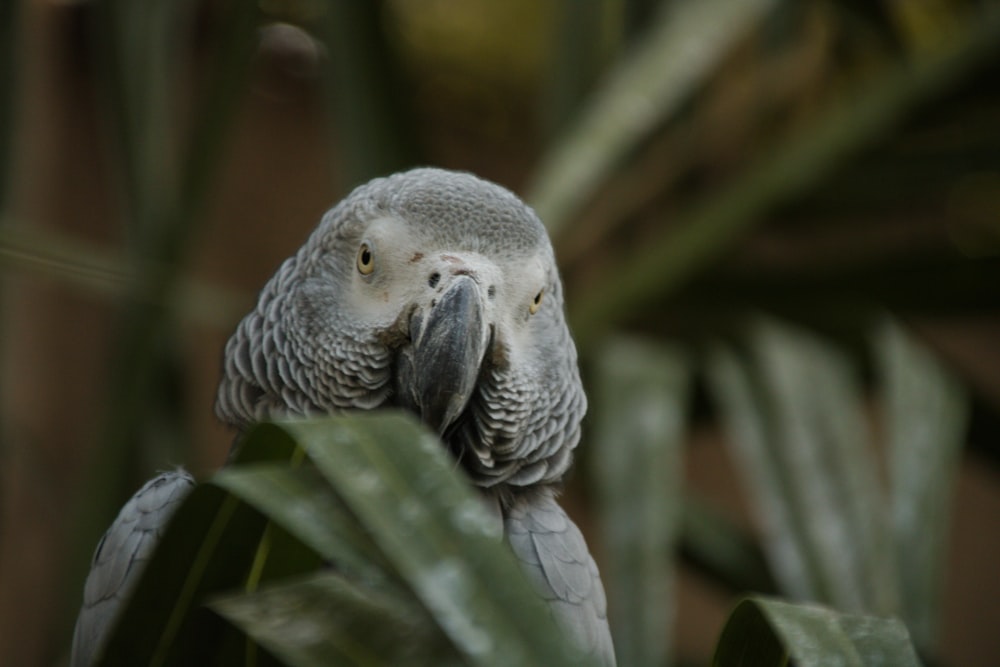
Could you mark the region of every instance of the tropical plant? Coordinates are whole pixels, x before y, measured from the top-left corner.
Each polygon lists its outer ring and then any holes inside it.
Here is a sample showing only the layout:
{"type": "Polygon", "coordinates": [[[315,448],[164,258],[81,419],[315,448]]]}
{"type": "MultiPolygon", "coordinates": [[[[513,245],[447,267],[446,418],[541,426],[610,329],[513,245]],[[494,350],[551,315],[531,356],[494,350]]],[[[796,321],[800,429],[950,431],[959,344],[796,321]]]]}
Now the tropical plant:
{"type": "MultiPolygon", "coordinates": [[[[193,2],[96,0],[50,10],[73,13],[93,55],[85,74],[93,79],[106,149],[118,177],[120,244],[89,240],[69,226],[17,218],[18,102],[29,23],[15,1],[0,4],[0,268],[96,296],[119,314],[99,443],[88,463],[68,552],[64,617],[43,629],[52,661],[65,646],[90,550],[125,495],[154,468],[192,455],[177,341],[186,322],[227,330],[251,299],[190,272],[242,111],[247,81],[258,81],[270,41],[308,61],[327,110],[339,189],[420,161],[475,169],[523,190],[554,236],[592,405],[580,468],[569,487],[603,563],[621,665],[660,665],[683,658],[670,631],[677,617],[675,564],[680,559],[733,596],[753,595],[736,606],[716,649],[717,665],[760,650],[760,664],[821,664],[836,653],[850,664],[915,662],[910,640],[924,658],[937,659],[949,500],[971,407],[995,417],[975,363],[946,369],[910,332],[912,323],[997,313],[998,290],[996,79],[1000,57],[1000,5],[993,0],[848,1],[710,0],[509,2],[193,2]],[[721,425],[758,529],[749,532],[684,485],[683,468],[692,424],[721,425]]],[[[428,436],[399,416],[260,426],[244,443],[238,463],[205,480],[179,514],[111,644],[112,655],[179,661],[209,633],[216,658],[318,665],[332,652],[357,661],[480,663],[483,641],[510,647],[510,664],[561,664],[568,648],[544,617],[531,611],[523,584],[497,545],[449,520],[457,506],[474,514],[467,492],[428,436]],[[394,444],[453,496],[409,497],[421,480],[377,455],[394,444]],[[400,532],[396,511],[417,506],[427,533],[400,532]],[[347,480],[324,458],[335,453],[359,475],[347,480]],[[412,639],[389,646],[374,628],[412,639]]],[[[10,390],[4,397],[3,455],[9,463],[28,449],[13,431],[10,390]]],[[[3,543],[16,544],[18,521],[5,518],[3,543]]],[[[18,353],[16,337],[5,337],[5,361],[18,353]]],[[[22,382],[4,370],[4,389],[22,382]]]]}

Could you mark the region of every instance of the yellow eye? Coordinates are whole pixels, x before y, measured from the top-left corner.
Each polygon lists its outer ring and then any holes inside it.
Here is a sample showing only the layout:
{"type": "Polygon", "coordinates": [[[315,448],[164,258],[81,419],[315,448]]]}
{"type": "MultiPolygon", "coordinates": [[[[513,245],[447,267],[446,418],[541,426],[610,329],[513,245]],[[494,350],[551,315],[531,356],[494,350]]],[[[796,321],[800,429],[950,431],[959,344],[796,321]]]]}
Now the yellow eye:
{"type": "Polygon", "coordinates": [[[375,270],[373,253],[370,247],[367,243],[363,243],[359,249],[357,257],[357,268],[360,273],[364,275],[370,274],[375,270]]]}
{"type": "Polygon", "coordinates": [[[544,290],[540,290],[533,299],[529,307],[529,311],[532,315],[538,312],[541,304],[544,293],[544,290]]]}

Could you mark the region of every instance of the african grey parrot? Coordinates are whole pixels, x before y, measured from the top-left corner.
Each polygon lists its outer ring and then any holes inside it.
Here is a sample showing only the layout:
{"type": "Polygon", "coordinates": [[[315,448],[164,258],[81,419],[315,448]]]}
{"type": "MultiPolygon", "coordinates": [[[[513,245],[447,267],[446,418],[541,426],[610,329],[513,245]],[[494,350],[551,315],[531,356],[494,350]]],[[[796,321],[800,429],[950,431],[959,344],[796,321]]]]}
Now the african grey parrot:
{"type": "MultiPolygon", "coordinates": [[[[326,214],[300,251],[283,263],[226,345],[216,408],[219,419],[240,429],[265,418],[398,406],[412,410],[439,435],[489,502],[500,511],[505,538],[556,619],[586,651],[610,666],[615,663],[602,581],[579,530],[555,501],[557,487],[570,465],[587,405],[578,372],[575,348],[564,319],[562,289],[548,236],[534,212],[508,190],[469,174],[425,168],[371,181],[358,188],[326,214]]],[[[96,549],[74,638],[72,667],[89,665],[115,612],[173,510],[193,484],[191,477],[179,469],[151,480],[124,508],[96,549]]]]}

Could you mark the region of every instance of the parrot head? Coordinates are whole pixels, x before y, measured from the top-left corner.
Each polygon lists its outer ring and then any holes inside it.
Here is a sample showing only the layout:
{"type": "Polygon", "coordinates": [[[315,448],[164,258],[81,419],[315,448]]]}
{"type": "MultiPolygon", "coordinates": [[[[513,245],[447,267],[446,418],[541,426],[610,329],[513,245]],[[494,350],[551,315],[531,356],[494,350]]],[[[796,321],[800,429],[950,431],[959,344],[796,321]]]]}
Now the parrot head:
{"type": "Polygon", "coordinates": [[[557,483],[570,465],[586,406],[574,346],[564,318],[562,288],[547,233],[533,211],[508,190],[468,174],[435,169],[418,169],[363,184],[327,213],[300,251],[284,263],[262,291],[255,309],[244,318],[227,344],[215,412],[222,420],[239,428],[262,419],[394,406],[410,409],[441,436],[476,484],[487,488],[557,483]]]}

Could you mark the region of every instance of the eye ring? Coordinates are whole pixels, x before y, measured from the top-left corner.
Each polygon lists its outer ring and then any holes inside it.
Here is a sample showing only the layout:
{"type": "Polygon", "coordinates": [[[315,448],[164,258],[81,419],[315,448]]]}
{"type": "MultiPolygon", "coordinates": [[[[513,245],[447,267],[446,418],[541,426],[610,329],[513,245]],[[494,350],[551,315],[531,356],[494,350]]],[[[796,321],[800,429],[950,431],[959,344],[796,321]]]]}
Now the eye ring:
{"type": "Polygon", "coordinates": [[[357,270],[363,275],[368,275],[372,273],[375,267],[373,251],[368,243],[361,243],[357,256],[357,270]]]}
{"type": "Polygon", "coordinates": [[[543,299],[544,293],[544,289],[541,289],[535,296],[532,301],[529,305],[529,313],[533,315],[539,311],[543,299]]]}

